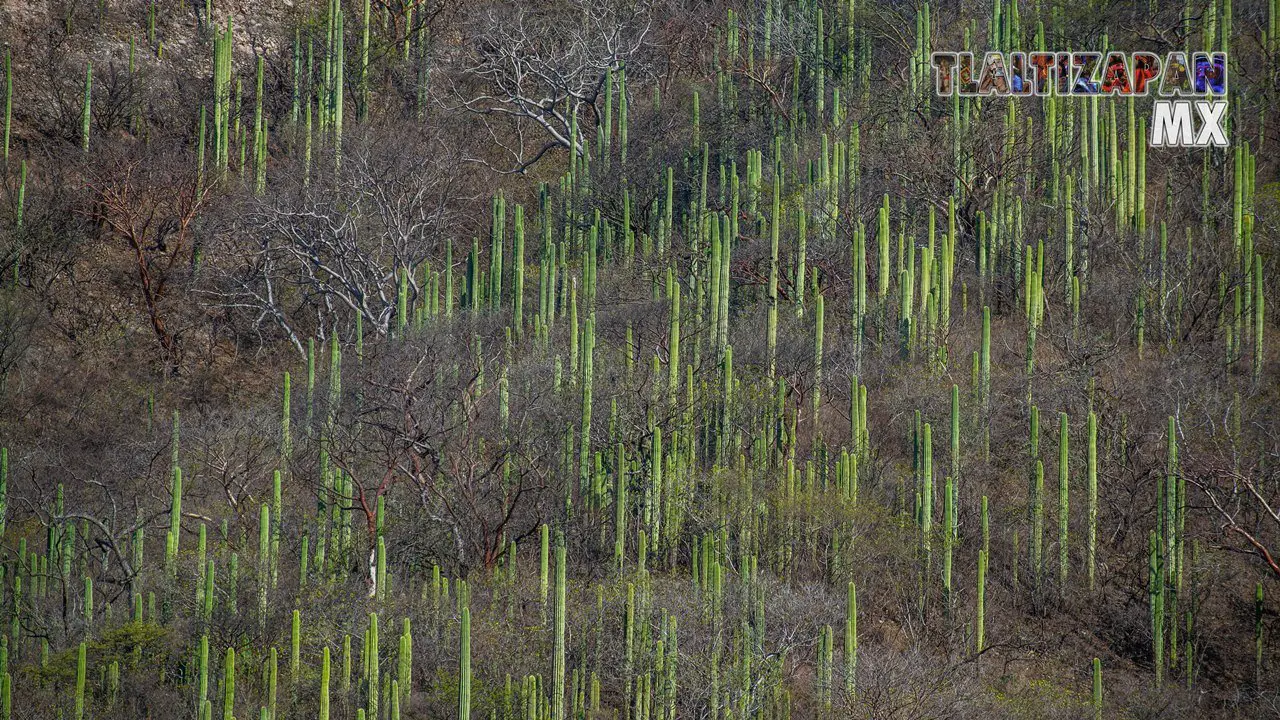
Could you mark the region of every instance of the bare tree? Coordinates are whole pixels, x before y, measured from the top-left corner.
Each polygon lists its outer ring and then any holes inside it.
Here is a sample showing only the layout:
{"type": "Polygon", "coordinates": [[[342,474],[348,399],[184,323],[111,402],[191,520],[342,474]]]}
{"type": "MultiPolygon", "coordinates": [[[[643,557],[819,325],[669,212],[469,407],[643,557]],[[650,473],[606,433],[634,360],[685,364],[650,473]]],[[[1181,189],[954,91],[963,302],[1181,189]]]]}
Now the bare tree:
{"type": "Polygon", "coordinates": [[[644,47],[653,23],[650,2],[623,3],[606,0],[558,0],[531,6],[526,4],[491,4],[478,11],[471,21],[470,35],[475,38],[456,76],[451,78],[455,107],[482,117],[487,136],[509,167],[500,170],[488,159],[466,158],[506,173],[523,172],[556,146],[581,154],[585,148],[584,111],[589,114],[594,126],[601,122],[598,104],[609,73],[627,65],[644,47]]]}
{"type": "Polygon", "coordinates": [[[1280,581],[1280,484],[1274,474],[1257,467],[1239,468],[1210,461],[1197,463],[1186,481],[1200,491],[1215,515],[1227,549],[1254,556],[1260,560],[1273,578],[1280,581]]]}
{"type": "Polygon", "coordinates": [[[360,411],[339,418],[333,434],[332,461],[352,479],[351,496],[335,500],[364,519],[372,544],[374,538],[377,498],[403,485],[415,489],[419,533],[437,538],[461,567],[492,567],[506,551],[506,541],[531,533],[540,521],[539,500],[558,496],[550,491],[556,466],[554,459],[565,418],[551,419],[558,405],[548,401],[547,368],[540,362],[508,369],[508,376],[500,376],[497,358],[483,353],[478,344],[468,348],[467,340],[443,325],[438,332],[426,331],[402,345],[378,345],[376,353],[367,356],[356,382],[362,397],[360,411]]]}
{"type": "Polygon", "coordinates": [[[274,325],[300,354],[303,350],[302,339],[313,329],[321,335],[339,319],[360,316],[367,331],[384,335],[392,329],[401,273],[414,299],[422,291],[420,270],[429,259],[443,255],[444,238],[456,229],[459,218],[458,173],[447,169],[455,163],[438,135],[420,138],[398,133],[377,132],[347,145],[340,170],[331,178],[317,178],[313,183],[292,174],[264,198],[249,200],[242,219],[234,220],[218,256],[224,260],[204,291],[217,305],[249,313],[254,330],[262,335],[263,327],[274,325]]]}
{"type": "Polygon", "coordinates": [[[133,266],[138,288],[150,326],[163,351],[167,369],[177,371],[182,359],[181,332],[171,325],[169,300],[173,282],[189,268],[194,260],[193,225],[209,201],[209,189],[201,186],[183,158],[146,157],[145,151],[141,156],[124,158],[118,163],[106,163],[86,181],[94,199],[89,213],[110,239],[123,241],[133,266]]]}

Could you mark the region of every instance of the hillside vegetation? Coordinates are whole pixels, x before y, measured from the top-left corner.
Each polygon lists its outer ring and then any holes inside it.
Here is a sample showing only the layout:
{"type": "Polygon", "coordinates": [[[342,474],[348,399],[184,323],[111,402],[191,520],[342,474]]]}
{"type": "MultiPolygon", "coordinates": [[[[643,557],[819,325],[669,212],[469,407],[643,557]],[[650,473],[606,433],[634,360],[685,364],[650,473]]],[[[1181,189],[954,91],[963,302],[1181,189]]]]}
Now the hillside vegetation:
{"type": "Polygon", "coordinates": [[[675,720],[1274,717],[1280,714],[1280,394],[1274,305],[1280,192],[1280,11],[1275,0],[1125,3],[1028,1],[906,3],[883,0],[151,0],[0,2],[4,134],[0,192],[0,718],[675,720]],[[1147,148],[1153,97],[938,97],[930,53],[961,50],[1227,51],[1230,148],[1147,148]]]}

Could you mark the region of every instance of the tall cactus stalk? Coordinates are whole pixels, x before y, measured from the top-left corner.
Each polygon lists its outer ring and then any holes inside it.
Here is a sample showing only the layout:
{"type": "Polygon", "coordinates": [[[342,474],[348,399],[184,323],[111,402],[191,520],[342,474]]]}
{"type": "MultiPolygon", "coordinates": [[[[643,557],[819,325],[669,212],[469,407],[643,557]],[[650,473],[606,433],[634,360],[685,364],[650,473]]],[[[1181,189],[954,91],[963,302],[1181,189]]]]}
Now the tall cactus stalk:
{"type": "Polygon", "coordinates": [[[987,552],[980,549],[978,553],[977,568],[976,611],[975,624],[975,653],[981,655],[985,648],[985,593],[987,566],[987,552]]]}
{"type": "Polygon", "coordinates": [[[776,372],[779,266],[779,236],[782,219],[781,204],[781,176],[780,167],[774,171],[773,187],[772,210],[769,220],[770,246],[770,258],[768,288],[768,298],[769,302],[766,333],[767,377],[772,380],[776,372]]]}
{"type": "Polygon", "coordinates": [[[1097,415],[1091,411],[1088,416],[1087,423],[1087,472],[1088,494],[1088,528],[1086,542],[1086,569],[1088,581],[1088,589],[1093,592],[1096,587],[1097,516],[1098,512],[1097,497],[1098,490],[1097,479],[1097,415]]]}
{"type": "Polygon", "coordinates": [[[177,570],[176,563],[179,547],[181,523],[182,491],[182,474],[181,469],[175,466],[172,471],[170,522],[166,542],[165,566],[166,575],[171,583],[175,581],[177,570]]]}
{"type": "Polygon", "coordinates": [[[2,151],[0,158],[7,164],[9,157],[13,100],[13,74],[11,58],[11,52],[6,49],[4,66],[5,74],[5,94],[3,126],[2,151]]]}
{"type": "Polygon", "coordinates": [[[74,720],[82,720],[85,712],[86,660],[87,648],[87,642],[81,641],[77,649],[74,704],[74,720]]]}
{"type": "Polygon", "coordinates": [[[566,574],[566,550],[563,532],[557,529],[555,547],[554,629],[552,704],[552,720],[566,720],[565,693],[566,649],[565,640],[566,608],[566,590],[565,586],[566,574]]]}
{"type": "Polygon", "coordinates": [[[858,644],[857,629],[857,598],[855,582],[850,581],[848,585],[844,642],[844,677],[846,694],[852,698],[856,692],[858,644]]]}
{"type": "Polygon", "coordinates": [[[1092,702],[1095,720],[1101,720],[1103,717],[1103,690],[1100,658],[1094,657],[1092,663],[1092,702]]]}
{"type": "Polygon", "coordinates": [[[236,654],[234,648],[228,647],[226,651],[224,663],[223,696],[223,720],[235,720],[234,711],[235,685],[235,666],[236,654]]]}
{"type": "Polygon", "coordinates": [[[330,650],[327,646],[322,649],[321,668],[319,686],[319,699],[318,720],[329,720],[330,716],[330,692],[331,670],[330,650]]]}
{"type": "Polygon", "coordinates": [[[92,99],[92,82],[93,78],[91,62],[87,62],[81,118],[81,139],[82,149],[85,153],[89,152],[92,99]]]}
{"type": "Polygon", "coordinates": [[[7,447],[0,447],[0,538],[4,535],[8,510],[9,455],[9,451],[7,447]]]}
{"type": "Polygon", "coordinates": [[[463,605],[460,611],[458,709],[458,720],[469,720],[471,715],[471,632],[470,609],[468,605],[463,605]]]}
{"type": "Polygon", "coordinates": [[[1059,489],[1058,528],[1059,561],[1058,580],[1060,594],[1065,595],[1069,567],[1068,556],[1069,496],[1069,423],[1067,414],[1063,411],[1059,415],[1059,471],[1058,475],[1059,489]]]}
{"type": "Polygon", "coordinates": [[[257,567],[258,575],[257,582],[258,616],[260,628],[265,628],[268,614],[268,592],[270,581],[270,507],[264,503],[260,507],[258,559],[257,567]]]}

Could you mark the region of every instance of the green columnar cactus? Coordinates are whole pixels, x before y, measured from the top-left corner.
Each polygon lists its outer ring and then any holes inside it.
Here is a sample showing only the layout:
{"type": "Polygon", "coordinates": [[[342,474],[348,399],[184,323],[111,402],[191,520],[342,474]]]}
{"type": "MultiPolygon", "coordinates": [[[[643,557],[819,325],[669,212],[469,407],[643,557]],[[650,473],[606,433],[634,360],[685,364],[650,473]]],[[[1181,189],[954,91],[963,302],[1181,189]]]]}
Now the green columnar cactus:
{"type": "MultiPolygon", "coordinates": [[[[820,416],[820,406],[822,379],[823,361],[824,313],[824,297],[815,289],[815,319],[814,352],[814,383],[812,397],[812,403],[813,425],[815,441],[820,442],[821,433],[820,416]]],[[[726,387],[726,394],[731,393],[732,388],[726,387]]]]}
{"type": "Polygon", "coordinates": [[[262,709],[267,713],[267,717],[273,718],[276,716],[278,693],[278,651],[273,645],[269,650],[266,664],[264,670],[267,700],[267,705],[262,709]]]}
{"type": "Polygon", "coordinates": [[[202,620],[206,623],[210,622],[213,614],[215,590],[215,570],[216,566],[214,561],[211,557],[206,562],[203,568],[203,595],[201,599],[201,606],[202,620]]]}
{"type": "Polygon", "coordinates": [[[986,551],[980,549],[978,553],[977,568],[976,612],[975,623],[975,653],[981,655],[985,648],[985,590],[988,556],[986,551]]]}
{"type": "Polygon", "coordinates": [[[207,634],[201,636],[198,648],[198,692],[196,700],[196,717],[201,718],[208,717],[201,711],[208,700],[209,656],[209,640],[207,634]]]}
{"type": "Polygon", "coordinates": [[[1058,513],[1059,569],[1058,573],[1059,593],[1065,594],[1069,566],[1068,561],[1069,482],[1069,421],[1066,412],[1059,412],[1059,461],[1058,466],[1059,502],[1058,513]]]}
{"type": "Polygon", "coordinates": [[[496,309],[500,307],[501,301],[503,270],[503,252],[505,244],[505,227],[506,209],[504,197],[500,190],[492,200],[490,264],[488,276],[489,282],[487,297],[490,307],[496,309]]]}
{"type": "Polygon", "coordinates": [[[881,304],[882,322],[884,318],[884,304],[888,292],[890,280],[890,233],[889,210],[889,195],[885,193],[878,214],[877,236],[879,255],[879,260],[877,294],[881,304]]]}
{"type": "Polygon", "coordinates": [[[1092,702],[1095,720],[1101,720],[1103,717],[1103,691],[1100,658],[1094,657],[1092,663],[1092,702]]]}
{"type": "Polygon", "coordinates": [[[522,205],[516,204],[514,212],[514,231],[512,267],[513,322],[515,334],[518,339],[523,333],[524,320],[523,303],[524,287],[525,255],[524,242],[525,238],[524,219],[524,211],[522,205]]]}
{"type": "Polygon", "coordinates": [[[1162,568],[1166,581],[1170,579],[1175,568],[1173,564],[1176,559],[1176,549],[1178,545],[1178,530],[1177,519],[1181,503],[1178,490],[1179,469],[1178,464],[1177,426],[1175,416],[1169,416],[1167,430],[1166,466],[1162,512],[1157,521],[1162,527],[1162,536],[1164,543],[1161,549],[1162,568]]]}
{"type": "Polygon", "coordinates": [[[331,663],[330,654],[330,649],[325,646],[322,650],[320,679],[319,690],[319,701],[318,720],[329,720],[330,702],[331,663]]]}
{"type": "Polygon", "coordinates": [[[349,694],[351,686],[352,668],[352,643],[350,634],[345,634],[343,640],[340,691],[344,695],[349,694]]]}
{"type": "Polygon", "coordinates": [[[1168,299],[1168,238],[1167,223],[1163,221],[1160,224],[1159,267],[1159,277],[1157,291],[1159,306],[1161,332],[1165,339],[1166,348],[1171,350],[1173,341],[1172,332],[1170,326],[1168,299]]]}
{"type": "Polygon", "coordinates": [[[175,581],[177,572],[176,563],[177,554],[179,549],[181,516],[182,482],[182,473],[180,468],[176,466],[172,470],[170,522],[166,543],[165,567],[166,575],[171,583],[175,581]]]}
{"type": "Polygon", "coordinates": [[[81,134],[82,150],[87,153],[89,149],[91,116],[92,96],[92,62],[86,62],[86,78],[85,83],[81,119],[81,134]]]}
{"type": "MultiPolygon", "coordinates": [[[[722,369],[722,378],[721,382],[722,396],[720,405],[721,411],[718,447],[722,460],[727,461],[732,451],[731,445],[733,441],[732,418],[734,386],[732,346],[725,345],[721,363],[722,369]]],[[[663,493],[663,501],[670,507],[671,501],[671,491],[663,493]]],[[[667,522],[671,522],[672,514],[670,510],[664,509],[663,515],[667,522]]],[[[669,542],[675,539],[674,534],[669,532],[663,534],[669,542]]],[[[674,475],[668,474],[668,481],[674,480],[674,475]]],[[[815,431],[817,415],[815,406],[815,431]]]]}
{"type": "Polygon", "coordinates": [[[1034,576],[1036,589],[1039,589],[1042,576],[1043,566],[1044,506],[1044,470],[1042,461],[1036,458],[1035,463],[1032,499],[1032,506],[1031,569],[1034,576]]]}
{"type": "Polygon", "coordinates": [[[258,574],[257,581],[258,609],[259,627],[265,629],[268,611],[268,591],[270,579],[270,510],[268,505],[264,503],[260,508],[257,568],[258,574]]]}
{"type": "Polygon", "coordinates": [[[550,568],[550,533],[549,526],[544,523],[539,528],[540,545],[539,586],[539,597],[542,610],[542,623],[545,627],[546,617],[547,599],[549,590],[550,568]]]}
{"type": "Polygon", "coordinates": [[[455,294],[454,283],[454,275],[453,246],[452,237],[446,240],[444,271],[444,296],[443,300],[444,310],[444,314],[446,318],[452,317],[454,306],[454,298],[455,294]]]}
{"type": "Polygon", "coordinates": [[[226,651],[224,666],[223,697],[223,720],[234,720],[235,674],[235,649],[229,646],[226,651]]]}
{"type": "Polygon", "coordinates": [[[230,91],[233,32],[230,18],[228,18],[226,31],[214,29],[213,56],[214,136],[214,164],[220,174],[225,172],[228,164],[230,140],[230,124],[232,113],[230,91]]]}
{"type": "Polygon", "coordinates": [[[1149,535],[1149,568],[1148,587],[1153,638],[1152,644],[1155,675],[1155,687],[1160,687],[1162,683],[1164,664],[1164,648],[1165,644],[1164,629],[1165,612],[1164,607],[1164,592],[1165,586],[1157,532],[1153,530],[1149,535]]]}
{"type": "Polygon", "coordinates": [[[374,579],[374,586],[373,590],[375,598],[381,601],[385,601],[387,596],[386,557],[385,538],[379,536],[376,541],[375,552],[374,579]]]}
{"type": "Polygon", "coordinates": [[[628,582],[624,613],[624,637],[623,690],[624,696],[623,700],[624,720],[629,717],[633,692],[634,682],[633,674],[634,670],[636,610],[636,591],[633,583],[628,582]]]}
{"type": "Polygon", "coordinates": [[[13,98],[13,75],[10,51],[6,50],[5,57],[5,100],[3,134],[2,153],[0,159],[7,163],[9,155],[13,98]]]}
{"type": "Polygon", "coordinates": [[[3,446],[0,450],[0,537],[4,536],[7,511],[8,485],[9,471],[8,448],[3,446]]]}
{"type": "Polygon", "coordinates": [[[253,151],[255,173],[254,192],[259,195],[265,193],[266,181],[267,137],[267,129],[263,114],[263,100],[264,58],[259,54],[256,70],[256,100],[255,105],[253,151]]]}
{"type": "Polygon", "coordinates": [[[617,572],[621,574],[625,565],[625,559],[628,511],[628,486],[627,477],[628,469],[624,445],[618,441],[615,452],[615,477],[614,500],[615,509],[614,546],[614,565],[617,572]]]}
{"type": "Polygon", "coordinates": [[[271,588],[278,587],[278,574],[281,538],[282,516],[283,505],[282,500],[282,482],[280,470],[276,470],[273,474],[272,499],[271,506],[271,536],[269,550],[270,572],[270,578],[271,588]]]}
{"type": "Polygon", "coordinates": [[[943,583],[944,609],[949,612],[951,603],[954,542],[956,527],[955,487],[953,476],[947,476],[944,481],[943,544],[943,583]]]}
{"type": "Polygon", "coordinates": [[[720,233],[721,245],[720,259],[722,264],[719,276],[720,287],[717,296],[719,307],[716,314],[718,322],[717,335],[717,347],[722,356],[728,343],[730,280],[730,271],[734,234],[729,228],[730,224],[728,218],[724,218],[723,226],[720,233]]]}
{"type": "Polygon", "coordinates": [[[378,712],[379,706],[380,659],[378,617],[377,612],[370,612],[363,655],[364,665],[367,715],[372,718],[379,718],[378,712]]]}
{"type": "Polygon", "coordinates": [[[87,643],[83,641],[79,645],[77,651],[74,704],[74,720],[82,720],[84,716],[85,706],[86,663],[87,643]]]}
{"type": "Polygon", "coordinates": [[[471,716],[471,650],[470,627],[470,609],[465,605],[460,609],[459,654],[458,716],[458,720],[469,720],[471,716]]]}
{"type": "Polygon", "coordinates": [[[668,391],[671,402],[675,402],[680,380],[679,363],[680,339],[681,335],[680,318],[681,286],[676,278],[674,268],[669,267],[667,272],[668,292],[670,308],[668,351],[668,391]]]}
{"type": "Polygon", "coordinates": [[[1071,307],[1072,289],[1072,282],[1075,277],[1074,220],[1073,191],[1074,185],[1072,176],[1068,174],[1066,178],[1063,207],[1064,219],[1064,299],[1067,306],[1071,307]]]}
{"type": "MultiPolygon", "coordinates": [[[[23,228],[23,217],[25,202],[26,185],[28,170],[27,164],[24,159],[20,164],[17,202],[15,212],[15,221],[16,227],[23,228]]],[[[14,278],[17,279],[19,271],[19,265],[15,261],[14,268],[14,278]]]]}
{"type": "MultiPolygon", "coordinates": [[[[290,648],[290,683],[295,686],[298,682],[301,666],[301,633],[300,610],[294,609],[291,615],[290,648]]],[[[276,648],[272,648],[273,658],[276,648]]]]}
{"type": "Polygon", "coordinates": [[[848,584],[844,644],[844,675],[846,692],[851,698],[856,691],[856,678],[858,645],[857,632],[857,600],[855,583],[851,581],[848,584]]]}
{"type": "Polygon", "coordinates": [[[920,452],[921,464],[920,478],[921,486],[920,492],[921,502],[919,510],[919,521],[924,578],[928,578],[931,572],[932,554],[933,485],[932,466],[931,427],[930,423],[924,423],[922,430],[921,448],[920,452]]]}
{"type": "Polygon", "coordinates": [[[371,7],[370,0],[364,0],[363,7],[363,16],[360,52],[360,69],[359,84],[360,96],[357,110],[358,114],[358,120],[362,122],[367,119],[370,102],[370,84],[369,80],[370,58],[369,54],[370,48],[370,37],[371,25],[370,21],[371,7]]]}
{"type": "Polygon", "coordinates": [[[595,312],[591,311],[588,315],[583,331],[583,339],[581,350],[581,413],[579,481],[580,490],[585,491],[590,482],[592,458],[591,451],[591,435],[593,392],[593,377],[595,332],[595,312]]]}
{"type": "Polygon", "coordinates": [[[328,402],[327,427],[331,431],[335,423],[339,409],[341,394],[341,349],[337,332],[330,334],[329,393],[328,402]]]}
{"type": "Polygon", "coordinates": [[[344,71],[345,67],[344,16],[341,6],[341,0],[333,0],[333,7],[331,14],[333,29],[330,48],[332,81],[330,87],[331,99],[329,108],[330,120],[333,136],[335,163],[335,172],[339,169],[341,161],[342,135],[344,108],[344,71]]]}
{"type": "Polygon", "coordinates": [[[899,318],[899,352],[901,359],[906,360],[912,359],[913,344],[912,339],[916,331],[913,326],[912,307],[912,296],[913,282],[911,269],[904,269],[899,272],[900,307],[899,318]]]}
{"type": "Polygon", "coordinates": [[[980,401],[983,407],[984,414],[989,413],[989,408],[991,388],[990,380],[991,358],[991,315],[989,306],[983,306],[981,345],[979,356],[980,373],[979,386],[979,393],[980,401]]]}
{"type": "Polygon", "coordinates": [[[238,613],[237,604],[237,600],[238,594],[237,590],[239,567],[238,553],[233,552],[230,559],[228,585],[226,596],[226,600],[229,612],[234,616],[238,613]]]}
{"type": "Polygon", "coordinates": [[[196,558],[196,570],[197,576],[194,591],[198,603],[202,601],[202,595],[204,591],[205,577],[205,566],[207,555],[207,530],[205,524],[201,523],[199,527],[198,534],[196,558]]]}
{"type": "Polygon", "coordinates": [[[291,407],[291,377],[289,372],[284,371],[283,384],[281,418],[281,432],[280,451],[281,457],[285,464],[292,458],[291,407]]]}
{"type": "Polygon", "coordinates": [[[398,685],[400,697],[407,699],[412,691],[412,639],[410,619],[407,617],[402,620],[402,632],[397,657],[397,676],[396,681],[398,685]]]}
{"type": "Polygon", "coordinates": [[[91,577],[86,575],[83,579],[84,583],[83,599],[84,607],[84,616],[87,624],[91,626],[93,621],[93,582],[91,577]]]}
{"type": "Polygon", "coordinates": [[[578,306],[577,277],[569,281],[569,326],[568,330],[570,343],[569,352],[570,383],[576,385],[579,379],[580,347],[581,332],[579,322],[578,306]]]}
{"type": "Polygon", "coordinates": [[[817,646],[816,671],[818,701],[820,705],[819,717],[826,718],[831,717],[832,703],[832,629],[830,625],[826,625],[820,629],[817,646]]]}
{"type": "Polygon", "coordinates": [[[557,530],[555,548],[554,629],[552,704],[553,720],[566,720],[565,698],[565,680],[566,658],[565,632],[566,614],[566,551],[563,531],[557,530]]]}
{"type": "Polygon", "coordinates": [[[1253,340],[1254,346],[1252,374],[1253,383],[1256,387],[1260,382],[1264,359],[1264,339],[1265,304],[1263,292],[1262,256],[1254,254],[1253,263],[1254,290],[1253,307],[1253,340]]]}
{"type": "MultiPolygon", "coordinates": [[[[650,540],[655,546],[660,535],[660,510],[662,506],[663,488],[663,456],[662,427],[654,425],[650,445],[650,456],[648,460],[649,472],[649,484],[646,489],[644,501],[644,521],[649,530],[650,540]]],[[[641,543],[641,550],[647,550],[647,544],[641,543]]]]}
{"type": "Polygon", "coordinates": [[[1087,472],[1088,494],[1088,524],[1086,554],[1086,565],[1089,591],[1096,590],[1096,550],[1097,528],[1097,418],[1095,412],[1090,412],[1087,421],[1087,472]]]}
{"type": "Polygon", "coordinates": [[[953,384],[951,396],[950,435],[951,477],[958,485],[960,478],[960,421],[959,390],[958,385],[953,384]]]}

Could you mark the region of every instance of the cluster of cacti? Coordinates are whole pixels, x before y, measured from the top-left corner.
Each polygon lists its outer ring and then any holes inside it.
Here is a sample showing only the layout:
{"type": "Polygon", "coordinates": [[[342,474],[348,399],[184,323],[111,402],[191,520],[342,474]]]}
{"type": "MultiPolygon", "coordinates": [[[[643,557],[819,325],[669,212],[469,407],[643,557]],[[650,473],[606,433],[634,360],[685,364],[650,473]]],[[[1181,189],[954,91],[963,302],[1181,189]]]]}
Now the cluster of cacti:
{"type": "MultiPolygon", "coordinates": [[[[992,110],[994,99],[931,96],[931,53],[946,37],[982,48],[978,20],[952,33],[929,2],[918,6],[905,48],[905,100],[884,99],[887,120],[870,114],[874,23],[862,1],[771,1],[728,11],[709,46],[708,86],[634,105],[644,77],[614,58],[600,68],[592,109],[545,107],[568,115],[563,174],[529,187],[505,185],[482,197],[488,219],[439,241],[436,254],[395,264],[382,280],[384,316],[352,308],[350,323],[317,326],[305,344],[305,400],[295,409],[292,365],[272,403],[267,472],[215,514],[209,459],[181,444],[179,411],[173,410],[165,506],[121,537],[67,509],[61,483],[36,513],[47,535],[28,548],[28,525],[17,527],[8,448],[0,449],[0,536],[17,538],[2,569],[10,624],[0,646],[0,718],[9,718],[14,693],[39,692],[15,666],[48,667],[50,652],[75,650],[69,707],[77,720],[106,712],[144,657],[99,660],[96,634],[126,622],[192,628],[199,634],[159,682],[180,689],[198,720],[243,711],[341,713],[391,720],[446,686],[458,717],[786,718],[793,712],[833,718],[860,703],[858,593],[888,593],[866,555],[884,551],[868,538],[892,525],[908,571],[904,602],[917,638],[975,658],[1003,652],[993,612],[1069,613],[1080,591],[1096,598],[1129,556],[1104,522],[1116,514],[1100,502],[1155,502],[1124,520],[1141,524],[1154,682],[1198,676],[1199,604],[1187,473],[1177,450],[1183,407],[1172,406],[1154,496],[1121,500],[1107,483],[1143,464],[1125,387],[1097,391],[1099,355],[1116,352],[1146,371],[1210,332],[1215,363],[1234,397],[1228,442],[1243,479],[1266,454],[1242,442],[1241,393],[1263,399],[1268,381],[1264,271],[1272,239],[1261,217],[1262,129],[1234,116],[1259,139],[1203,161],[1203,209],[1230,185],[1232,217],[1204,211],[1202,227],[1184,226],[1149,184],[1142,101],[1051,96],[992,110]],[[464,353],[420,370],[441,386],[473,373],[433,424],[442,441],[396,438],[382,484],[348,445],[368,438],[342,429],[376,410],[364,398],[388,385],[366,377],[365,328],[380,322],[378,343],[415,349],[435,332],[458,334],[464,353]],[[862,164],[875,135],[906,144],[917,114],[945,129],[945,191],[925,206],[869,177],[883,168],[862,164]],[[397,527],[457,501],[506,503],[481,547],[463,547],[464,521],[446,528],[462,559],[430,556],[431,573],[397,527]],[[632,123],[681,108],[689,114],[675,154],[647,164],[632,123]],[[773,593],[806,583],[822,588],[825,607],[781,643],[773,593]],[[362,588],[349,598],[364,634],[311,625],[309,600],[362,588]],[[242,553],[254,598],[243,618],[261,638],[210,648],[238,610],[242,553]],[[542,456],[518,442],[542,402],[564,407],[542,456]],[[1046,495],[1040,409],[1057,414],[1057,502],[1046,495]],[[53,595],[78,606],[77,631],[42,629],[28,614],[52,607],[53,595]],[[442,478],[465,471],[499,479],[492,494],[450,496],[442,478]],[[539,669],[489,664],[497,642],[535,646],[539,669]],[[718,137],[735,118],[759,122],[767,141],[718,137]],[[287,711],[277,679],[284,615],[288,614],[287,711]],[[168,512],[161,564],[145,541],[168,512]],[[1216,271],[1216,298],[1192,290],[1205,267],[1216,271]],[[646,321],[619,317],[622,303],[652,303],[646,321]],[[969,133],[990,121],[995,141],[979,152],[969,133]],[[396,644],[379,642],[379,624],[400,620],[396,644]],[[798,702],[798,667],[812,673],[811,695],[798,702]],[[945,421],[946,446],[935,459],[933,431],[945,421]],[[1071,457],[1072,414],[1086,434],[1071,457]],[[622,633],[618,652],[603,650],[605,631],[622,633]],[[964,398],[953,374],[971,374],[964,398]],[[900,391],[914,406],[888,409],[900,391]],[[619,300],[615,277],[634,283],[619,300]],[[705,688],[680,675],[694,666],[705,688]],[[536,491],[536,509],[515,502],[536,491]]],[[[415,118],[430,111],[431,64],[442,51],[415,17],[431,10],[415,1],[400,19],[367,0],[352,10],[333,0],[287,43],[289,103],[276,104],[268,54],[246,61],[231,27],[204,9],[212,71],[211,112],[192,116],[200,188],[241,183],[253,197],[274,191],[273,142],[301,158],[306,187],[331,182],[309,171],[318,146],[342,172],[344,91],[355,91],[354,121],[368,128],[391,70],[411,70],[415,118]],[[253,72],[253,121],[249,129],[242,85],[253,72]]],[[[1063,10],[996,0],[985,23],[986,47],[1044,49],[1065,36],[1063,10]]],[[[1211,48],[1228,49],[1237,29],[1230,0],[1179,18],[1211,48]]],[[[92,65],[85,64],[79,150],[96,148],[92,65]]],[[[1266,609],[1259,583],[1252,632],[1257,685],[1264,685],[1266,609]]],[[[15,74],[6,53],[3,164],[8,174],[15,74]]],[[[15,176],[15,228],[22,229],[28,168],[24,157],[15,176]]],[[[1091,653],[1093,714],[1103,716],[1101,661],[1091,653]]],[[[155,2],[146,7],[146,39],[160,57],[155,2]]],[[[1277,49],[1275,0],[1270,1],[1265,47],[1277,49]]],[[[417,422],[406,390],[400,420],[417,422]]]]}

